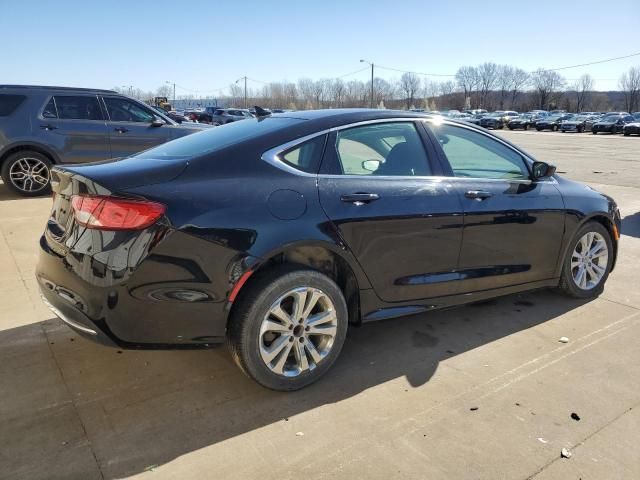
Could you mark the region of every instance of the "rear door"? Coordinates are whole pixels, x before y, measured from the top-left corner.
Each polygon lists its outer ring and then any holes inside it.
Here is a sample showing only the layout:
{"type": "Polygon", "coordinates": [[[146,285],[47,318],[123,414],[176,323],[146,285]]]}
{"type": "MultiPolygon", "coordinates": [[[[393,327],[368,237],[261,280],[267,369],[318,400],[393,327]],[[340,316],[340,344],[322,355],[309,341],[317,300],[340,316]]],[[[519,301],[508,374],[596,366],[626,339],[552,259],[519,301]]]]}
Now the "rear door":
{"type": "Polygon", "coordinates": [[[55,146],[64,163],[80,163],[96,161],[110,158],[110,153],[108,133],[103,111],[100,107],[97,95],[56,95],[49,98],[38,117],[39,136],[48,144],[55,146]]]}
{"type": "Polygon", "coordinates": [[[518,151],[492,136],[461,125],[431,123],[430,127],[436,137],[451,171],[452,180],[460,194],[464,211],[464,233],[458,268],[461,278],[460,293],[464,293],[550,279],[554,277],[564,230],[564,203],[553,179],[531,182],[528,167],[524,158],[518,151]]]}
{"type": "Polygon", "coordinates": [[[166,125],[162,126],[152,126],[152,122],[160,117],[154,114],[151,109],[129,99],[121,97],[102,96],[108,117],[107,121],[112,157],[125,157],[160,144],[172,139],[172,129],[166,125]]]}
{"type": "Polygon", "coordinates": [[[378,296],[386,302],[411,301],[455,293],[455,282],[451,282],[451,273],[456,267],[462,236],[461,204],[457,193],[450,181],[437,177],[441,173],[439,164],[435,160],[435,151],[420,126],[409,118],[397,121],[373,122],[342,129],[331,134],[328,141],[318,182],[321,205],[338,230],[343,240],[358,260],[378,296]]]}

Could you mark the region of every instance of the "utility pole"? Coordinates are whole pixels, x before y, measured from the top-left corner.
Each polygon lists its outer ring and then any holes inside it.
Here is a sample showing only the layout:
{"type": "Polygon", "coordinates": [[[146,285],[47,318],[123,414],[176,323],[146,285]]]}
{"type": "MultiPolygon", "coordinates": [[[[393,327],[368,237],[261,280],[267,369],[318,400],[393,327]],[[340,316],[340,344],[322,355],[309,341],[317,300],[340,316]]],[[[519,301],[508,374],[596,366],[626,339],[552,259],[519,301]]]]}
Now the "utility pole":
{"type": "Polygon", "coordinates": [[[176,85],[174,81],[173,83],[165,80],[165,83],[169,85],[173,85],[173,102],[171,103],[175,104],[176,98],[176,85]]]}
{"type": "Polygon", "coordinates": [[[239,80],[244,80],[244,107],[246,110],[247,106],[247,76],[245,76],[235,81],[236,84],[241,81],[239,80]]]}
{"type": "Polygon", "coordinates": [[[371,83],[370,102],[370,108],[374,109],[374,65],[373,63],[366,60],[361,59],[360,62],[362,63],[366,63],[370,64],[371,68],[371,83]]]}

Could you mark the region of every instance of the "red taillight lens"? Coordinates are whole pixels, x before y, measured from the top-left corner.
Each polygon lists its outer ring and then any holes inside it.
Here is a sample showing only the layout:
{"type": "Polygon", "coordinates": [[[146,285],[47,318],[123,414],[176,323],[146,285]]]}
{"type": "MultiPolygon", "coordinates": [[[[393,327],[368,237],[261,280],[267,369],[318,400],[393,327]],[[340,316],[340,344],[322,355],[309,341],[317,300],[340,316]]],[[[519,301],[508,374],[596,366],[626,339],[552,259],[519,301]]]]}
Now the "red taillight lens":
{"type": "Polygon", "coordinates": [[[91,229],[108,230],[137,230],[145,228],[156,222],[165,213],[165,206],[155,202],[119,199],[110,197],[74,195],[71,199],[76,221],[81,225],[91,229]]]}

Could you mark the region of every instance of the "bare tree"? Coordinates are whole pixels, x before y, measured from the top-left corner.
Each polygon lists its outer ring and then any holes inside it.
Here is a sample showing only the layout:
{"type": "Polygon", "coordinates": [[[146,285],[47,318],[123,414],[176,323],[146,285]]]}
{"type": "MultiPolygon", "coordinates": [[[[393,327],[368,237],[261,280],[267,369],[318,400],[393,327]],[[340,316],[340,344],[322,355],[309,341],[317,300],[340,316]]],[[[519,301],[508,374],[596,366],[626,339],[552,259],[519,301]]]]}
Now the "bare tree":
{"type": "Polygon", "coordinates": [[[477,68],[480,94],[480,108],[487,108],[487,102],[489,93],[495,88],[498,76],[498,66],[494,63],[488,62],[481,65],[477,68]]]}
{"type": "Polygon", "coordinates": [[[345,97],[346,93],[346,88],[344,82],[341,78],[337,78],[332,81],[330,86],[331,96],[331,100],[334,106],[339,107],[344,106],[345,97]]]}
{"type": "Polygon", "coordinates": [[[512,72],[511,91],[511,108],[515,110],[515,105],[518,95],[525,86],[529,83],[530,79],[530,75],[525,71],[519,68],[515,68],[512,72]]]}
{"type": "Polygon", "coordinates": [[[437,106],[434,98],[438,96],[439,88],[439,84],[436,82],[425,78],[423,90],[423,94],[425,106],[426,110],[436,110],[437,106]]]}
{"type": "Polygon", "coordinates": [[[303,103],[305,107],[309,104],[313,105],[314,93],[314,83],[312,79],[306,78],[302,78],[298,80],[298,91],[301,96],[303,103]]]}
{"type": "Polygon", "coordinates": [[[625,102],[625,108],[627,112],[634,112],[640,108],[640,67],[632,67],[620,77],[619,84],[620,89],[623,91],[625,102]]]}
{"type": "Polygon", "coordinates": [[[171,86],[169,85],[160,85],[156,90],[156,96],[161,97],[172,98],[172,93],[173,91],[171,86]]]}
{"type": "Polygon", "coordinates": [[[564,79],[561,75],[554,71],[539,69],[533,73],[531,79],[537,98],[538,107],[542,109],[547,109],[555,102],[557,102],[558,93],[563,89],[566,83],[564,79]]]}
{"type": "Polygon", "coordinates": [[[496,83],[499,89],[499,107],[502,111],[505,107],[505,102],[511,89],[511,86],[514,73],[514,68],[508,65],[498,65],[496,73],[496,83]]]}
{"type": "Polygon", "coordinates": [[[470,108],[472,105],[472,94],[477,89],[478,83],[478,72],[476,68],[472,66],[463,66],[458,69],[455,76],[456,81],[459,87],[463,90],[465,98],[465,102],[470,108]]]}
{"type": "Polygon", "coordinates": [[[576,103],[575,108],[577,112],[581,112],[584,108],[588,100],[588,96],[593,88],[594,82],[593,78],[588,74],[584,74],[571,85],[575,98],[576,103]]]}
{"type": "Polygon", "coordinates": [[[404,73],[400,79],[399,87],[405,97],[407,109],[414,108],[414,104],[416,95],[419,90],[420,86],[420,78],[416,74],[407,72],[408,73],[404,73]]]}

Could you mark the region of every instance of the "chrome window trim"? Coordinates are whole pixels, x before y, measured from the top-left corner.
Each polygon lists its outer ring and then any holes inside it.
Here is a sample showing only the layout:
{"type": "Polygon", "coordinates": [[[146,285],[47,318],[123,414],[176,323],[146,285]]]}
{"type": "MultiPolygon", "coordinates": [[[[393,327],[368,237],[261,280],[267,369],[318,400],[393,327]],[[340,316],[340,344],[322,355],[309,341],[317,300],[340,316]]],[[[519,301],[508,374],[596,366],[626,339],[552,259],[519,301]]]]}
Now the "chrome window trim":
{"type": "MultiPolygon", "coordinates": [[[[264,152],[261,157],[262,160],[281,170],[303,177],[326,178],[330,179],[349,178],[391,180],[389,179],[422,180],[476,182],[492,182],[513,183],[529,185],[534,181],[530,179],[507,179],[476,177],[432,176],[385,176],[338,174],[317,174],[305,172],[290,165],[279,157],[282,153],[303,143],[319,136],[346,129],[378,123],[414,122],[444,123],[449,125],[463,128],[483,135],[497,141],[530,162],[536,161],[528,155],[496,137],[471,126],[449,121],[442,118],[426,117],[392,117],[392,118],[368,120],[334,127],[301,137],[275,147],[264,152]]],[[[535,183],[558,183],[554,178],[550,178],[538,181],[535,183]]]]}

